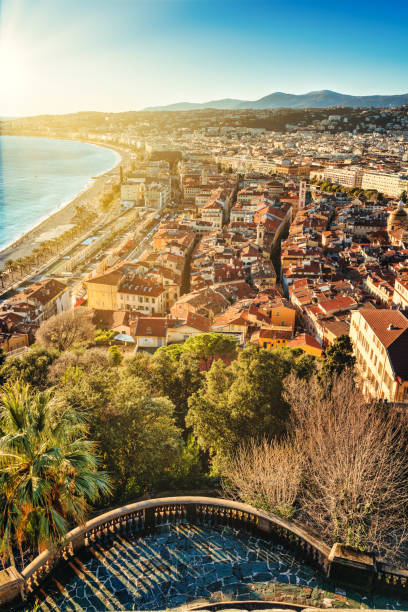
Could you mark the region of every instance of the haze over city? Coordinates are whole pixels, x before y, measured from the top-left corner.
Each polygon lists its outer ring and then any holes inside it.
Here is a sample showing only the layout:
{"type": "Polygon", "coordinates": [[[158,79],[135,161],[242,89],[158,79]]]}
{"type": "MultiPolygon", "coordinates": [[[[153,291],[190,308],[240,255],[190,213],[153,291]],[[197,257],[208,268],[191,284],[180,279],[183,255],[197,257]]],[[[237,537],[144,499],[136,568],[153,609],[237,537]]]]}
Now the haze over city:
{"type": "Polygon", "coordinates": [[[389,2],[344,0],[336,3],[319,0],[261,0],[254,2],[246,0],[90,0],[2,0],[0,18],[0,58],[1,80],[0,117],[96,110],[117,112],[184,101],[200,102],[223,98],[256,99],[276,91],[299,94],[314,90],[328,89],[355,95],[408,93],[406,29],[408,20],[408,4],[399,0],[389,2]]]}

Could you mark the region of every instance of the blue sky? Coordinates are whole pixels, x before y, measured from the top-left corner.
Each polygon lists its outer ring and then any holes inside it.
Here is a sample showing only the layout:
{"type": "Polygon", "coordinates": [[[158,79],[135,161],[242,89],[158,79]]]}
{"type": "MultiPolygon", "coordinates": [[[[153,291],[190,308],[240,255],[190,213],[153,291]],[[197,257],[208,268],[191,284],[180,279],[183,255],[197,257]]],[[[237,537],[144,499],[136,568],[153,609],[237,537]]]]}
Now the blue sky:
{"type": "Polygon", "coordinates": [[[40,113],[61,113],[82,110],[122,111],[181,101],[202,101],[227,97],[255,99],[274,91],[298,93],[321,89],[329,89],[353,94],[408,93],[408,0],[371,1],[361,0],[174,0],[0,0],[0,115],[28,115],[40,113]]]}

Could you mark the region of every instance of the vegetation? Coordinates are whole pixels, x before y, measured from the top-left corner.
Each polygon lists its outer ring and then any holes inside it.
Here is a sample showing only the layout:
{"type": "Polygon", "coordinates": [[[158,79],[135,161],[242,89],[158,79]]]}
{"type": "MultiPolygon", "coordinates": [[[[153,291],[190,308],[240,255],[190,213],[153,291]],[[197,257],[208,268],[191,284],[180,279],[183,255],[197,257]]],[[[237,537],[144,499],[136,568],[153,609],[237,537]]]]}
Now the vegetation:
{"type": "Polygon", "coordinates": [[[300,379],[292,372],[286,380],[284,396],[291,408],[287,437],[280,440],[252,440],[249,444],[238,446],[223,466],[223,486],[226,493],[263,509],[272,511],[285,518],[294,517],[308,529],[313,529],[329,544],[340,542],[363,551],[372,550],[394,561],[403,551],[407,541],[408,518],[406,512],[408,497],[408,478],[406,456],[406,430],[397,412],[386,406],[367,401],[362,395],[353,372],[349,370],[333,379],[329,387],[323,387],[317,375],[308,381],[300,379]]]}
{"type": "Polygon", "coordinates": [[[389,407],[365,400],[352,372],[343,372],[342,376],[335,378],[329,390],[321,388],[317,380],[313,380],[307,385],[291,377],[286,384],[286,399],[290,402],[292,410],[291,419],[294,439],[302,452],[304,467],[304,486],[299,499],[301,520],[306,524],[316,528],[323,538],[330,542],[339,541],[363,550],[372,549],[391,558],[398,554],[406,541],[408,525],[406,511],[408,496],[408,479],[406,457],[406,433],[399,415],[389,407]]]}
{"type": "Polygon", "coordinates": [[[98,470],[99,461],[95,453],[95,444],[86,438],[86,428],[84,422],[72,408],[60,407],[50,391],[42,392],[34,391],[28,384],[18,381],[6,384],[0,396],[0,496],[1,501],[0,526],[0,551],[4,559],[14,562],[13,547],[18,546],[22,554],[23,545],[27,544],[39,550],[58,543],[69,528],[70,522],[79,523],[85,519],[90,504],[110,492],[110,481],[106,473],[98,470]]]}
{"type": "Polygon", "coordinates": [[[311,179],[310,183],[315,185],[318,189],[324,192],[335,193],[341,193],[346,194],[354,198],[362,198],[366,200],[373,200],[382,199],[383,195],[375,190],[373,189],[366,190],[355,187],[355,188],[343,186],[336,183],[333,183],[329,180],[323,180],[311,179]]]}
{"type": "Polygon", "coordinates": [[[26,275],[34,272],[51,258],[60,254],[65,249],[72,246],[73,242],[78,239],[92,226],[95,221],[97,216],[95,212],[87,210],[77,205],[75,214],[72,220],[73,226],[59,236],[40,243],[29,255],[15,260],[9,259],[5,262],[5,266],[1,273],[2,287],[10,285],[16,280],[20,280],[26,275]]]}
{"type": "Polygon", "coordinates": [[[39,344],[49,348],[54,348],[61,352],[69,349],[74,346],[87,344],[94,336],[95,328],[92,322],[93,310],[83,307],[79,307],[51,317],[43,323],[38,330],[36,335],[36,339],[39,344]]]}
{"type": "Polygon", "coordinates": [[[76,309],[45,321],[38,331],[36,344],[21,357],[0,362],[0,376],[4,387],[0,399],[0,496],[2,551],[4,558],[56,543],[67,528],[86,518],[89,508],[129,502],[146,493],[210,487],[222,483],[226,494],[288,518],[294,516],[307,526],[315,526],[327,541],[339,540],[364,549],[371,547],[391,555],[403,541],[404,511],[408,489],[401,451],[404,432],[388,407],[366,405],[352,379],[354,361],[348,337],[342,337],[329,348],[325,360],[316,359],[297,349],[266,350],[251,344],[242,350],[228,334],[201,334],[179,345],[160,348],[152,355],[109,344],[111,335],[94,328],[88,309],[76,309]],[[381,438],[381,454],[375,449],[381,438]]]}
{"type": "Polygon", "coordinates": [[[296,512],[295,505],[300,489],[302,473],[302,455],[292,442],[285,439],[281,441],[264,439],[258,440],[253,439],[249,443],[241,445],[225,464],[222,483],[226,495],[262,509],[274,513],[283,518],[291,519],[296,512]]]}
{"type": "Polygon", "coordinates": [[[356,359],[353,354],[353,347],[349,335],[341,335],[326,352],[326,356],[319,373],[320,382],[324,385],[329,385],[332,380],[342,374],[345,370],[354,368],[356,359]]]}

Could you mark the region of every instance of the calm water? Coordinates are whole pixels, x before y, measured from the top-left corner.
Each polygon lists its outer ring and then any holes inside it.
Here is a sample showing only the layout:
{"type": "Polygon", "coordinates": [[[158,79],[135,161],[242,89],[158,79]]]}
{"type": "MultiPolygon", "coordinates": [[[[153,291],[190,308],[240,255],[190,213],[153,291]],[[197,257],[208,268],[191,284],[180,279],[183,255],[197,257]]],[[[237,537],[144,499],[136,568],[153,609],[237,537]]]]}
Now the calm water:
{"type": "Polygon", "coordinates": [[[114,151],[93,145],[79,142],[41,138],[2,136],[0,140],[0,249],[6,246],[73,198],[90,184],[91,178],[113,167],[120,158],[114,151]]]}

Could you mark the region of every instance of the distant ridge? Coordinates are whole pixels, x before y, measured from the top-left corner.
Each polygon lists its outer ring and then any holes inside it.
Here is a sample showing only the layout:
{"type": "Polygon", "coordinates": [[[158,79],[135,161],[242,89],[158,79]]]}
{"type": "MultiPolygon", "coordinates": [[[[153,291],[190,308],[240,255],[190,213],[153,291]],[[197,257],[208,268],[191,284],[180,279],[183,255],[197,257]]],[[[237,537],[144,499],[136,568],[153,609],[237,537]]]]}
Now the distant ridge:
{"type": "Polygon", "coordinates": [[[281,92],[275,92],[254,101],[234,99],[229,98],[201,103],[182,102],[163,106],[158,106],[145,108],[146,111],[172,111],[195,110],[208,108],[229,110],[289,108],[295,109],[316,108],[327,108],[336,106],[361,107],[384,107],[399,106],[408,104],[408,94],[356,96],[344,94],[328,90],[321,90],[298,95],[281,92]]]}

